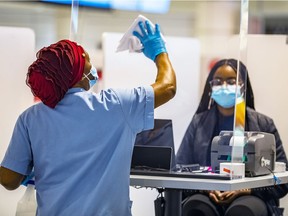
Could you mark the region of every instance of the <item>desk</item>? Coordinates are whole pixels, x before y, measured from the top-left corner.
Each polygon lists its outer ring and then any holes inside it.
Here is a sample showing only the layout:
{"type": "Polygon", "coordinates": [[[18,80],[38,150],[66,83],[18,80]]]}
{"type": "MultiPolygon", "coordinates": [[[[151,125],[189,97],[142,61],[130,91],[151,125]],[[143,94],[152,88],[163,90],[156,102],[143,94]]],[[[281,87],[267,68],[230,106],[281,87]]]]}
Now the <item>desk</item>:
{"type": "MultiPolygon", "coordinates": [[[[248,177],[241,179],[227,180],[223,180],[203,179],[195,178],[191,179],[187,178],[169,177],[133,175],[130,176],[130,186],[139,186],[157,188],[165,188],[165,198],[166,202],[165,211],[165,216],[181,216],[182,212],[181,213],[182,189],[208,190],[218,190],[223,191],[238,190],[248,188],[254,188],[267,186],[274,185],[274,179],[272,174],[269,175],[262,176],[256,177],[248,177]]],[[[288,171],[281,173],[277,173],[274,175],[278,177],[282,184],[288,183],[288,171]]]]}

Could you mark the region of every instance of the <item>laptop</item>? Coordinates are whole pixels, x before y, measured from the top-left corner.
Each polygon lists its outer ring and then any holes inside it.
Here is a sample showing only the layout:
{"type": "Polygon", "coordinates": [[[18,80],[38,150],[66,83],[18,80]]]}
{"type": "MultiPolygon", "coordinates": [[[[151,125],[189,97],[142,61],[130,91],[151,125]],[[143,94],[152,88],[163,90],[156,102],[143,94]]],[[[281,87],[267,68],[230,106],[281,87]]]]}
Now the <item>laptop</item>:
{"type": "Polygon", "coordinates": [[[140,133],[136,136],[131,165],[131,169],[136,170],[134,169],[141,170],[156,170],[169,171],[175,169],[175,161],[174,142],[172,124],[172,119],[154,119],[154,128],[150,130],[144,131],[140,133]]]}
{"type": "Polygon", "coordinates": [[[130,174],[133,175],[158,176],[169,177],[192,178],[213,179],[226,180],[230,180],[230,176],[225,174],[204,173],[192,172],[179,172],[176,168],[176,163],[174,146],[174,142],[172,120],[168,119],[154,119],[154,128],[137,134],[134,147],[131,164],[131,169],[130,174]]]}
{"type": "Polygon", "coordinates": [[[173,151],[171,147],[164,146],[160,146],[136,145],[134,147],[131,165],[131,169],[132,171],[137,170],[144,170],[148,171],[153,170],[163,171],[167,171],[171,170],[172,164],[172,155],[173,151]]]}

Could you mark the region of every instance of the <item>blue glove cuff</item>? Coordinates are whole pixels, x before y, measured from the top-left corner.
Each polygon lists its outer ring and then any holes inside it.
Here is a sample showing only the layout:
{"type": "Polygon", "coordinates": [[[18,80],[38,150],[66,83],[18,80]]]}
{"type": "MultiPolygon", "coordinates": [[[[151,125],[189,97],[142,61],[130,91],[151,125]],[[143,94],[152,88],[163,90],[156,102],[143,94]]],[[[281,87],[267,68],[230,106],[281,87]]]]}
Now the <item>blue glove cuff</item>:
{"type": "Polygon", "coordinates": [[[30,175],[26,176],[26,178],[22,181],[21,185],[27,186],[29,184],[33,184],[34,186],[35,182],[34,179],[35,175],[34,177],[34,170],[30,175]]]}

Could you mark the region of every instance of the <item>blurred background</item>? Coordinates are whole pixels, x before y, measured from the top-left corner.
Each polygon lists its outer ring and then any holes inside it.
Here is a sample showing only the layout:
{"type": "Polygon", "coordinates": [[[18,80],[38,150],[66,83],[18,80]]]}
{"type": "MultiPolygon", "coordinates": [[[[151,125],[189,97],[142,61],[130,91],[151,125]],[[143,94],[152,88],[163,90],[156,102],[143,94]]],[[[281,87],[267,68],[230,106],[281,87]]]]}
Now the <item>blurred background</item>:
{"type": "MultiPolygon", "coordinates": [[[[201,84],[205,78],[210,65],[220,56],[224,55],[225,49],[223,49],[231,35],[238,34],[240,30],[241,8],[241,0],[212,0],[208,1],[202,0],[132,0],[82,0],[84,4],[79,6],[78,19],[77,41],[88,50],[99,72],[101,72],[103,66],[102,37],[102,32],[115,32],[124,33],[139,14],[146,16],[154,23],[156,22],[160,24],[162,32],[166,35],[180,37],[191,37],[196,38],[200,41],[201,47],[201,74],[205,75],[200,80],[201,84]],[[90,2],[97,2],[93,4],[90,2]]],[[[35,51],[39,49],[61,39],[69,38],[71,17],[71,6],[60,2],[70,1],[68,0],[36,0],[32,1],[20,0],[0,0],[0,26],[21,27],[31,28],[35,33],[35,51]]],[[[288,1],[279,1],[253,0],[249,2],[249,34],[288,34],[288,1]]]]}
{"type": "MultiPolygon", "coordinates": [[[[190,72],[191,84],[189,79],[186,86],[194,86],[193,92],[180,88],[177,93],[179,97],[193,103],[193,108],[187,106],[189,117],[182,117],[188,124],[198,104],[208,72],[215,61],[227,55],[227,46],[232,36],[239,35],[241,16],[241,0],[213,0],[209,1],[201,0],[196,1],[190,0],[183,1],[177,0],[99,0],[82,0],[84,5],[80,5],[78,15],[78,28],[75,40],[84,47],[90,55],[91,60],[101,75],[107,62],[107,57],[109,53],[109,64],[119,69],[113,58],[120,57],[114,56],[114,50],[106,51],[106,62],[103,50],[103,32],[124,34],[137,16],[142,14],[153,22],[160,24],[163,35],[175,38],[170,54],[179,77],[185,72],[190,72]],[[185,46],[185,38],[194,39],[200,44],[198,59],[198,50],[191,50],[191,57],[189,50],[190,45],[185,46]],[[197,64],[189,61],[193,56],[197,56],[194,60],[197,64]]],[[[13,27],[32,30],[27,33],[31,40],[23,48],[17,44],[18,39],[12,42],[11,51],[7,41],[0,41],[0,52],[1,80],[5,81],[2,86],[0,116],[0,161],[1,161],[8,144],[17,116],[27,107],[34,103],[32,95],[24,81],[27,67],[35,57],[35,53],[41,48],[62,39],[68,39],[70,35],[71,15],[71,5],[63,4],[61,0],[42,0],[28,1],[0,0],[0,27],[13,27]],[[32,50],[25,56],[25,48],[32,50]],[[20,75],[15,76],[14,71],[20,75]],[[18,62],[21,67],[17,68],[18,62]]],[[[287,56],[288,37],[278,45],[283,50],[266,60],[264,54],[270,51],[260,51],[254,50],[253,55],[259,55],[256,62],[251,63],[248,67],[256,100],[256,109],[273,118],[279,130],[286,152],[288,152],[288,120],[287,113],[288,105],[284,101],[288,96],[288,92],[285,88],[288,77],[287,70],[287,61],[283,61],[283,53],[287,56]]],[[[288,35],[288,7],[288,1],[262,1],[249,1],[249,24],[248,33],[252,35],[288,35]]],[[[9,192],[0,187],[0,216],[14,216],[16,203],[23,194],[23,188],[17,191],[9,192]]],[[[153,200],[158,196],[156,192],[146,200],[142,195],[137,199],[139,192],[132,191],[135,202],[134,216],[149,215],[148,211],[153,212],[153,200]]],[[[106,87],[100,81],[96,90],[106,87]]],[[[281,200],[281,204],[287,206],[287,197],[281,200]]],[[[116,74],[112,74],[115,84],[119,81],[116,74]]],[[[181,127],[181,133],[177,133],[180,140],[184,131],[181,127]]],[[[147,67],[154,67],[151,62],[147,62],[147,67]]],[[[185,102],[177,106],[186,107],[185,102]]],[[[274,51],[274,44],[268,46],[274,51]]],[[[257,43],[257,38],[250,41],[257,43]]],[[[180,113],[188,113],[185,109],[180,113]]],[[[252,53],[248,59],[253,58],[252,53]]],[[[135,66],[137,71],[139,64],[135,66]]],[[[127,57],[123,57],[126,62],[127,57]]]]}
{"type": "MultiPolygon", "coordinates": [[[[201,50],[202,56],[211,56],[221,54],[223,46],[228,38],[234,34],[239,34],[241,1],[237,0],[212,0],[208,1],[202,0],[195,1],[191,0],[179,1],[181,0],[148,0],[147,7],[138,6],[130,0],[120,0],[120,9],[111,9],[102,7],[108,7],[105,0],[99,0],[103,3],[93,6],[80,6],[79,11],[78,32],[77,39],[79,43],[95,52],[98,69],[103,65],[101,50],[101,38],[103,32],[118,32],[122,33],[126,31],[136,17],[140,14],[144,15],[152,21],[159,23],[162,28],[163,33],[170,36],[195,37],[201,41],[201,50]]],[[[36,36],[36,50],[48,45],[60,39],[69,38],[71,11],[71,6],[39,0],[33,1],[16,1],[12,0],[8,1],[0,0],[0,26],[27,27],[33,29],[36,36]]],[[[259,1],[249,1],[249,34],[287,34],[288,30],[288,1],[259,1]]]]}

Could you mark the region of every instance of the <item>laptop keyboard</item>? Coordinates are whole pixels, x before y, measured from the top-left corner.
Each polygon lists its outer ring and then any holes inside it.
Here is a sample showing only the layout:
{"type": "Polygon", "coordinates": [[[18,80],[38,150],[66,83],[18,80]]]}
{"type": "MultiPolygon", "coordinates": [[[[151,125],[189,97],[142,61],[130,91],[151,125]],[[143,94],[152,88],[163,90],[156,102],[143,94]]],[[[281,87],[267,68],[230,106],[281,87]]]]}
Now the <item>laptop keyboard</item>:
{"type": "Polygon", "coordinates": [[[134,175],[153,176],[171,177],[184,178],[192,178],[209,179],[228,180],[230,180],[231,179],[229,175],[224,174],[210,173],[204,173],[184,172],[170,171],[164,170],[160,171],[158,170],[146,170],[132,169],[131,168],[130,175],[134,175]]]}

